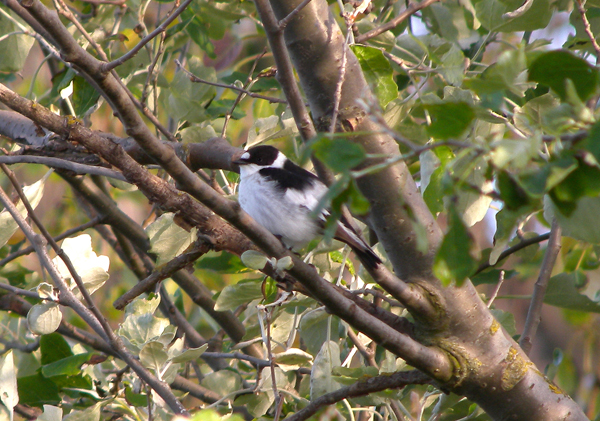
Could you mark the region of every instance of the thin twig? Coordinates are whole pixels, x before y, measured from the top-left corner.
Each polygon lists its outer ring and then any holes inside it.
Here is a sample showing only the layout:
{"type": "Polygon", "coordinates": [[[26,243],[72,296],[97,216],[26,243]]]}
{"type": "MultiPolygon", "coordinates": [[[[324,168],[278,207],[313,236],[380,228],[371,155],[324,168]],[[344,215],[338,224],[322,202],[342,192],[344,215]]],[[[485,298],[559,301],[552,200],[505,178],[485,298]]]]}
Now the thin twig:
{"type": "Polygon", "coordinates": [[[305,0],[301,3],[293,10],[286,16],[283,19],[279,20],[278,24],[279,30],[284,30],[287,25],[303,8],[309,4],[311,0],[305,0]]]}
{"type": "Polygon", "coordinates": [[[541,311],[544,297],[551,274],[559,252],[561,247],[561,229],[555,218],[552,223],[549,242],[544,257],[538,278],[535,284],[523,332],[519,344],[525,353],[529,355],[532,345],[532,341],[536,333],[539,324],[541,320],[541,311]]]}
{"type": "Polygon", "coordinates": [[[288,103],[285,99],[278,98],[262,95],[234,85],[235,84],[226,84],[215,82],[208,81],[200,78],[196,76],[192,73],[183,67],[182,63],[178,60],[174,60],[175,64],[183,71],[187,74],[191,81],[195,83],[202,83],[207,85],[229,89],[237,91],[254,98],[267,100],[272,103],[288,103]]]}
{"type": "Polygon", "coordinates": [[[122,64],[134,56],[150,41],[158,35],[166,30],[169,24],[172,22],[185,10],[192,0],[185,0],[165,21],[153,31],[145,37],[133,48],[127,53],[113,61],[102,65],[100,70],[103,72],[107,72],[122,64]]]}
{"type": "MultiPolygon", "coordinates": [[[[105,217],[99,216],[86,223],[70,229],[55,237],[56,242],[60,241],[65,238],[69,237],[76,233],[80,232],[93,227],[101,223],[105,220],[105,217]]],[[[28,245],[28,247],[13,253],[0,260],[0,267],[4,267],[8,263],[13,260],[24,255],[30,254],[35,251],[34,247],[28,245]]]]}
{"type": "MultiPolygon", "coordinates": [[[[221,134],[221,138],[225,138],[227,126],[236,108],[241,101],[246,95],[244,92],[239,92],[232,106],[225,116],[221,134]]],[[[259,54],[254,61],[247,78],[246,83],[244,86],[244,90],[248,91],[252,86],[258,79],[252,78],[259,61],[264,55],[267,51],[265,47],[262,54],[259,54]]]]}
{"type": "Polygon", "coordinates": [[[133,288],[126,292],[113,303],[114,308],[121,310],[134,299],[140,295],[151,290],[157,283],[169,277],[175,272],[191,264],[201,256],[210,250],[210,244],[203,241],[200,245],[195,247],[190,251],[180,255],[158,268],[150,275],[136,284],[133,288]]]}
{"type": "Polygon", "coordinates": [[[58,168],[71,171],[77,174],[83,174],[98,175],[107,177],[126,182],[128,181],[120,172],[103,167],[87,165],[74,162],[59,158],[51,157],[27,155],[12,155],[8,156],[0,156],[0,163],[10,165],[24,163],[42,164],[52,168],[58,168]]]}
{"type": "Polygon", "coordinates": [[[16,190],[31,218],[42,234],[42,238],[35,234],[23,219],[12,203],[1,197],[6,194],[0,188],[0,199],[16,221],[23,230],[28,230],[30,236],[37,246],[36,250],[46,268],[59,288],[61,302],[73,308],[99,334],[109,342],[117,351],[120,356],[136,373],[140,378],[148,383],[171,408],[176,413],[182,415],[189,415],[188,411],[174,395],[167,385],[150,373],[126,348],[122,340],[115,334],[105,318],[96,306],[85,287],[81,278],[75,269],[69,257],[57,244],[36,215],[24,194],[14,174],[5,164],[0,164],[0,168],[5,172],[16,190]],[[48,257],[43,243],[49,243],[53,249],[65,264],[77,286],[79,291],[87,305],[87,308],[76,298],[48,257]],[[9,210],[12,206],[14,211],[9,210]]]}
{"type": "Polygon", "coordinates": [[[500,273],[499,279],[497,284],[487,304],[487,307],[490,308],[497,297],[500,289],[505,279],[505,272],[503,269],[500,273]]]}
{"type": "Polygon", "coordinates": [[[396,27],[409,17],[418,11],[432,4],[442,0],[424,0],[420,3],[414,3],[407,7],[402,13],[391,20],[385,24],[377,28],[371,30],[357,37],[356,40],[357,43],[363,43],[368,40],[383,33],[396,27]]]}
{"type": "Polygon", "coordinates": [[[596,53],[596,65],[600,64],[600,46],[597,41],[591,29],[591,26],[586,14],[585,7],[585,0],[576,0],[577,7],[582,19],[585,32],[589,39],[596,53]]]}
{"type": "MultiPolygon", "coordinates": [[[[515,245],[510,247],[500,254],[496,264],[504,259],[520,250],[529,246],[535,244],[542,242],[550,238],[551,232],[547,232],[549,233],[542,234],[532,238],[526,239],[515,245]]],[[[488,268],[492,266],[489,261],[480,265],[474,275],[476,275],[488,268]]]]}
{"type": "Polygon", "coordinates": [[[325,394],[310,402],[308,406],[287,417],[285,421],[298,421],[305,420],[316,413],[320,409],[325,406],[331,405],[344,399],[366,395],[388,389],[399,389],[411,384],[427,384],[431,382],[431,379],[418,370],[411,370],[413,371],[398,372],[388,375],[384,375],[370,378],[366,380],[357,382],[350,386],[344,387],[333,392],[325,394]]]}
{"type": "Polygon", "coordinates": [[[59,302],[49,297],[45,298],[40,297],[38,293],[34,291],[27,290],[12,286],[8,284],[0,283],[0,289],[3,289],[17,295],[36,299],[40,300],[44,300],[54,302],[59,302]]]}

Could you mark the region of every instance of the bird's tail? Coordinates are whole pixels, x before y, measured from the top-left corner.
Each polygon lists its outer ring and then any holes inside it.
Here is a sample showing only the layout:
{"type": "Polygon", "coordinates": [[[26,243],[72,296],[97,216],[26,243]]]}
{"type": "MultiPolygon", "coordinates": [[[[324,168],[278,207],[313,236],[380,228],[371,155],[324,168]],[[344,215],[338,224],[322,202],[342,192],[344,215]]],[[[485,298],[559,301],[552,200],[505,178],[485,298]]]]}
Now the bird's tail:
{"type": "Polygon", "coordinates": [[[365,244],[366,248],[360,249],[353,247],[352,248],[355,253],[363,265],[368,269],[375,269],[378,265],[383,263],[377,254],[369,246],[365,244]]]}
{"type": "Polygon", "coordinates": [[[368,244],[349,226],[340,221],[337,226],[334,238],[347,244],[351,247],[363,265],[368,269],[375,269],[382,261],[368,244]]]}

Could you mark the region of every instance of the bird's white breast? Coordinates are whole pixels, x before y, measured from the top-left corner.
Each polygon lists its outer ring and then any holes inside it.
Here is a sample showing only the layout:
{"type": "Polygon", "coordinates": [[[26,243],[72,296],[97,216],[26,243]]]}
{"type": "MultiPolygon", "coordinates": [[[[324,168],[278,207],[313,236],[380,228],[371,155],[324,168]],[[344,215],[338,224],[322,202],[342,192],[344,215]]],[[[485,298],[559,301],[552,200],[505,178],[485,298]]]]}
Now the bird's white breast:
{"type": "Polygon", "coordinates": [[[317,181],[307,190],[288,189],[284,191],[277,189],[275,182],[264,178],[258,172],[258,168],[254,172],[251,165],[241,167],[241,180],[239,188],[239,200],[241,207],[258,222],[275,235],[280,237],[287,246],[297,249],[304,246],[319,234],[319,225],[316,220],[312,218],[311,211],[315,209],[320,199],[327,191],[326,186],[317,181]]]}

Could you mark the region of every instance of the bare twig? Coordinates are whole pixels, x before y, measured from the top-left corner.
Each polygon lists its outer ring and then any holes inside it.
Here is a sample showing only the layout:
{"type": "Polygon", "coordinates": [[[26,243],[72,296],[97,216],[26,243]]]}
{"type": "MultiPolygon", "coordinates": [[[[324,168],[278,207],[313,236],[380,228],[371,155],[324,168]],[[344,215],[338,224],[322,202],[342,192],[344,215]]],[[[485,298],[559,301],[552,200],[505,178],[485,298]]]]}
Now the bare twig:
{"type": "MultiPolygon", "coordinates": [[[[231,108],[225,115],[224,121],[221,134],[221,138],[225,138],[225,136],[228,124],[236,108],[241,101],[245,96],[244,92],[240,91],[235,100],[231,108]]],[[[254,61],[247,78],[246,83],[243,90],[248,91],[256,81],[253,77],[253,75],[259,60],[263,57],[267,50],[265,48],[262,54],[259,54],[254,61]]]]}
{"type": "Polygon", "coordinates": [[[293,10],[286,16],[278,22],[278,26],[280,30],[284,30],[287,25],[305,6],[309,4],[311,0],[305,0],[301,3],[293,10]]]}
{"type": "Polygon", "coordinates": [[[311,139],[316,136],[316,131],[305,104],[300,93],[294,74],[293,68],[281,29],[278,21],[268,0],[255,0],[255,4],[267,33],[268,40],[272,50],[277,68],[277,78],[281,85],[301,135],[304,141],[311,139]]]}
{"type": "MultiPolygon", "coordinates": [[[[549,231],[548,233],[542,234],[532,238],[526,239],[513,246],[510,247],[500,254],[497,263],[520,250],[529,246],[535,244],[542,242],[549,239],[551,234],[549,231]]],[[[474,275],[479,274],[479,273],[492,266],[489,261],[480,265],[474,275]]]]}
{"type": "Polygon", "coordinates": [[[0,283],[0,289],[3,289],[17,295],[36,299],[40,300],[44,300],[56,302],[49,297],[45,298],[40,297],[39,294],[34,291],[27,290],[12,286],[11,284],[0,283]]]}
{"type": "Polygon", "coordinates": [[[397,372],[393,374],[374,377],[364,381],[360,381],[350,386],[344,387],[333,392],[323,395],[312,401],[306,407],[292,415],[287,417],[285,421],[299,421],[306,420],[324,406],[331,405],[342,400],[354,397],[363,396],[388,389],[399,389],[411,384],[426,384],[431,383],[431,379],[422,373],[416,370],[411,371],[397,372]]]}
{"type": "Polygon", "coordinates": [[[499,279],[497,284],[489,300],[488,299],[487,307],[490,308],[497,297],[500,289],[504,281],[505,277],[505,272],[503,269],[500,273],[499,279]]]}
{"type": "Polygon", "coordinates": [[[541,317],[541,311],[546,290],[555,262],[561,247],[560,238],[561,240],[561,229],[555,218],[552,223],[549,242],[544,257],[538,278],[535,284],[532,298],[530,304],[523,332],[519,344],[525,353],[529,354],[532,346],[532,342],[537,330],[541,317]]]}
{"type": "Polygon", "coordinates": [[[153,31],[145,37],[133,48],[127,53],[113,61],[102,65],[100,70],[103,72],[107,72],[122,64],[134,56],[150,41],[158,35],[166,30],[169,24],[174,20],[185,10],[192,0],[185,0],[177,9],[176,8],[166,20],[153,31]]]}
{"type": "Polygon", "coordinates": [[[266,100],[272,103],[286,103],[288,102],[284,99],[277,98],[263,95],[250,91],[244,88],[241,88],[232,84],[226,84],[215,82],[211,82],[200,78],[196,76],[192,73],[183,67],[182,63],[178,60],[174,60],[175,63],[180,69],[186,73],[192,82],[206,84],[211,86],[220,87],[237,91],[242,93],[253,98],[262,99],[266,100]]]}
{"type": "Polygon", "coordinates": [[[4,164],[0,164],[1,169],[6,173],[22,200],[31,218],[42,233],[43,237],[36,235],[10,201],[2,189],[0,189],[0,200],[33,244],[43,265],[50,274],[53,280],[60,290],[61,303],[72,308],[100,335],[107,340],[117,351],[120,356],[136,373],[140,378],[149,384],[170,407],[176,414],[189,415],[188,411],[174,395],[167,385],[151,374],[126,348],[122,341],[112,330],[105,318],[95,305],[69,258],[50,235],[35,214],[13,173],[4,164]],[[89,308],[85,307],[73,294],[50,259],[44,247],[47,241],[64,262],[84,299],[89,308]]]}
{"type": "Polygon", "coordinates": [[[191,264],[201,256],[210,250],[210,245],[204,241],[200,245],[185,253],[178,256],[156,270],[149,276],[141,281],[128,291],[112,303],[115,308],[121,310],[134,299],[140,295],[151,290],[157,283],[169,277],[175,272],[191,264]]]}
{"type": "Polygon", "coordinates": [[[420,3],[413,3],[405,10],[400,14],[385,24],[377,28],[371,30],[357,37],[356,40],[357,43],[363,43],[368,40],[398,26],[405,20],[412,15],[418,11],[436,2],[442,0],[424,0],[420,3]]]}
{"type": "Polygon", "coordinates": [[[58,168],[71,171],[77,174],[86,174],[103,176],[127,182],[124,176],[119,172],[107,168],[82,164],[59,158],[28,155],[12,155],[8,156],[0,156],[0,163],[9,165],[21,163],[28,163],[41,164],[53,168],[58,168]]]}
{"type": "MultiPolygon", "coordinates": [[[[585,0],[576,0],[577,7],[582,19],[585,32],[589,39],[596,53],[596,65],[600,64],[600,46],[597,41],[591,29],[591,26],[586,14],[585,5],[585,0]]],[[[530,0],[532,4],[534,0],[530,0]]]]}

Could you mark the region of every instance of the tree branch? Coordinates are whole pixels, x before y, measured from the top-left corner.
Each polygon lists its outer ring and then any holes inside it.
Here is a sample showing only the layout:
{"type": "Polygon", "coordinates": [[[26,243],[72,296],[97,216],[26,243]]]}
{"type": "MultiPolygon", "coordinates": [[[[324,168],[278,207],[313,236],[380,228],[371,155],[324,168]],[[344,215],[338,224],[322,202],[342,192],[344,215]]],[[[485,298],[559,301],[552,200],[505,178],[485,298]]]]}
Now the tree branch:
{"type": "Polygon", "coordinates": [[[432,4],[442,0],[424,0],[419,3],[412,3],[401,13],[397,16],[386,23],[377,28],[371,30],[355,38],[357,43],[363,43],[368,40],[383,33],[396,27],[408,18],[418,11],[432,4]]]}
{"type": "Polygon", "coordinates": [[[532,346],[532,342],[541,318],[541,311],[544,297],[551,274],[559,252],[561,247],[561,237],[562,231],[556,220],[557,219],[553,219],[548,245],[544,257],[538,278],[535,284],[534,289],[527,316],[524,329],[519,342],[521,347],[525,353],[529,354],[532,346]]]}
{"type": "Polygon", "coordinates": [[[186,0],[176,9],[153,31],[141,40],[137,45],[124,55],[113,61],[108,63],[104,63],[99,70],[103,73],[108,72],[135,56],[145,45],[158,35],[165,31],[169,24],[172,22],[188,7],[192,0],[186,0]]]}
{"type": "Polygon", "coordinates": [[[57,168],[67,170],[79,174],[99,175],[127,182],[127,179],[119,172],[106,168],[82,164],[58,158],[41,156],[21,155],[13,155],[9,156],[0,156],[0,163],[11,165],[21,163],[29,163],[45,165],[52,168],[57,168]]]}
{"type": "Polygon", "coordinates": [[[412,371],[398,372],[388,375],[384,375],[371,378],[363,381],[359,381],[351,386],[344,387],[319,397],[312,401],[304,408],[292,415],[287,417],[285,421],[300,421],[305,420],[317,413],[317,411],[325,406],[331,405],[342,400],[366,395],[388,389],[399,389],[411,384],[429,384],[432,380],[417,370],[412,371]]]}
{"type": "MultiPolygon", "coordinates": [[[[522,241],[515,245],[508,248],[500,254],[496,264],[518,251],[531,245],[540,243],[549,239],[551,234],[552,233],[548,232],[522,241]]],[[[475,274],[476,275],[489,268],[496,265],[492,265],[488,262],[481,264],[476,271],[475,274]]]]}

